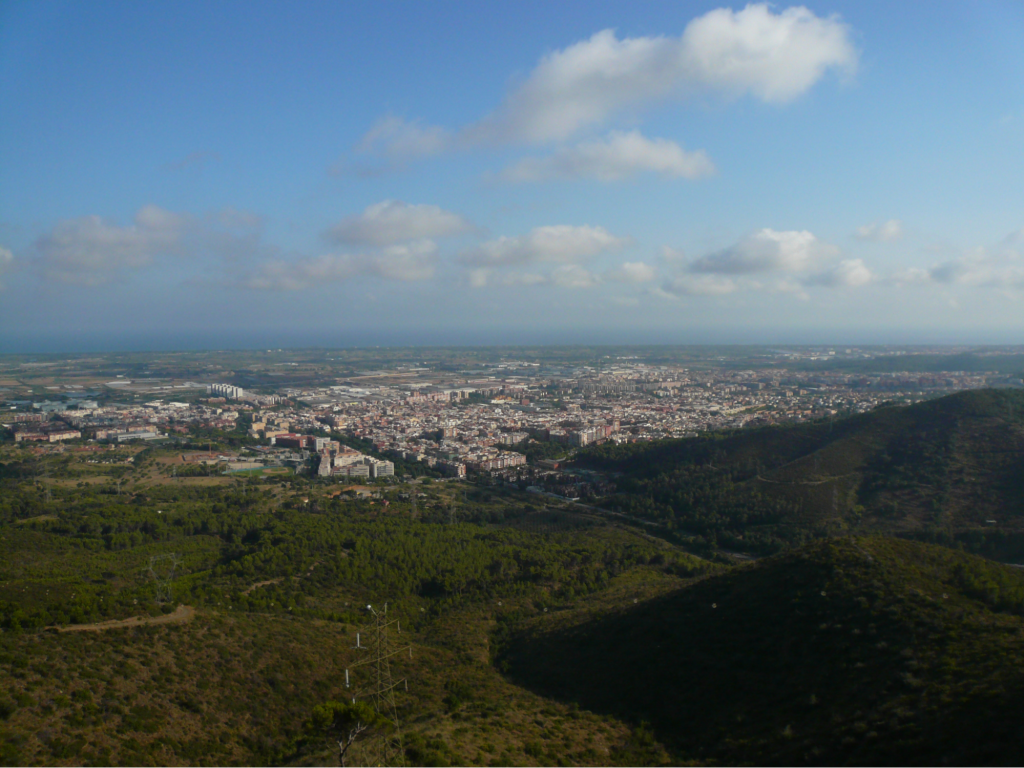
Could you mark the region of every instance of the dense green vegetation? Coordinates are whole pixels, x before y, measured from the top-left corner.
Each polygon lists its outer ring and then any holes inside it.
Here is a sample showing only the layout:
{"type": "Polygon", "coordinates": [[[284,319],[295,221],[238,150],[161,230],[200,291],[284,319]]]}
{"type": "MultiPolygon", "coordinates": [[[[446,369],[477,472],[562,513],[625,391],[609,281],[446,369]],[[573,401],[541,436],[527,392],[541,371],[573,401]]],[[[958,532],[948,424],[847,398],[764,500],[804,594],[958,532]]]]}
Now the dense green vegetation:
{"type": "MultiPolygon", "coordinates": [[[[309,723],[316,705],[345,699],[342,669],[357,658],[351,646],[368,604],[390,603],[417,652],[395,670],[410,679],[410,693],[400,698],[407,761],[417,764],[631,763],[641,754],[658,761],[661,747],[628,724],[544,700],[505,681],[492,663],[491,640],[525,618],[564,610],[592,594],[613,594],[625,580],[645,595],[716,568],[664,544],[571,511],[537,506],[537,500],[495,489],[465,489],[446,483],[381,488],[384,498],[358,499],[336,494],[336,487],[291,476],[257,480],[169,476],[170,452],[153,447],[109,453],[115,464],[88,464],[64,454],[34,456],[13,448],[4,456],[0,517],[0,764],[279,764],[330,763],[338,754],[309,723]],[[170,579],[171,602],[159,602],[149,558],[172,553],[179,562],[170,579]],[[92,630],[92,622],[133,619],[124,627],[92,630]],[[173,610],[179,602],[197,610],[194,619],[173,610]],[[147,616],[175,622],[149,625],[147,616]]],[[[352,745],[350,764],[372,759],[359,743],[352,745]]]]}
{"type": "Polygon", "coordinates": [[[974,390],[906,407],[884,407],[868,413],[835,420],[704,435],[694,439],[592,447],[578,454],[582,464],[624,474],[617,480],[621,493],[606,502],[609,508],[664,523],[682,538],[703,545],[766,554],[820,537],[845,532],[883,532],[954,545],[1003,559],[1024,558],[1024,537],[1019,530],[1024,503],[1024,392],[1013,390],[974,390]]]}
{"type": "MultiPolygon", "coordinates": [[[[398,699],[406,763],[419,765],[1019,763],[1024,744],[1014,721],[1024,695],[1024,573],[960,551],[956,547],[1012,557],[1023,541],[1016,528],[1024,495],[1024,398],[1020,392],[977,392],[825,422],[642,445],[597,447],[580,453],[591,466],[622,473],[609,507],[659,523],[631,528],[609,514],[493,485],[420,480],[359,490],[300,476],[226,477],[206,470],[182,475],[180,454],[153,445],[94,450],[0,447],[0,764],[333,764],[339,757],[338,734],[351,724],[350,695],[365,698],[367,678],[356,669],[353,690],[344,687],[344,670],[364,658],[352,642],[367,620],[366,604],[388,603],[414,653],[395,659],[395,675],[410,682],[398,699]],[[731,569],[718,564],[719,548],[783,554],[731,569]],[[894,533],[905,538],[851,538],[861,530],[894,533]],[[151,558],[175,554],[174,572],[151,558]]],[[[347,764],[371,764],[372,736],[351,742],[347,764]]]]}
{"type": "Polygon", "coordinates": [[[1020,598],[1024,573],[949,549],[894,539],[841,539],[816,544],[714,577],[647,602],[614,610],[598,617],[581,610],[530,622],[506,643],[501,657],[514,678],[541,692],[592,710],[651,722],[655,734],[680,758],[728,764],[1019,764],[1024,751],[1017,715],[1024,703],[1024,622],[1020,598]]]}
{"type": "Polygon", "coordinates": [[[549,442],[542,442],[529,438],[516,444],[508,446],[508,450],[520,453],[526,456],[529,462],[533,463],[542,459],[561,459],[573,455],[574,449],[565,445],[549,442]]]}
{"type": "MultiPolygon", "coordinates": [[[[160,485],[130,497],[79,491],[55,496],[49,503],[40,503],[33,493],[15,489],[0,501],[0,520],[16,523],[5,528],[0,544],[4,564],[0,573],[0,628],[15,629],[118,617],[140,604],[154,611],[154,584],[144,576],[151,554],[178,552],[184,575],[174,585],[179,600],[194,605],[225,603],[240,611],[276,609],[325,618],[334,617],[337,606],[322,598],[323,591],[341,585],[369,599],[428,599],[432,612],[477,599],[531,594],[540,585],[558,585],[545,591],[559,598],[596,591],[621,571],[656,560],[665,565],[666,555],[641,539],[611,529],[532,532],[517,526],[477,524],[438,525],[401,515],[377,516],[369,502],[322,498],[312,506],[297,495],[280,501],[271,489],[210,488],[180,489],[160,485]],[[250,584],[276,579],[280,582],[247,594],[250,584]]],[[[696,561],[673,553],[670,561],[696,567],[696,561]]]]}

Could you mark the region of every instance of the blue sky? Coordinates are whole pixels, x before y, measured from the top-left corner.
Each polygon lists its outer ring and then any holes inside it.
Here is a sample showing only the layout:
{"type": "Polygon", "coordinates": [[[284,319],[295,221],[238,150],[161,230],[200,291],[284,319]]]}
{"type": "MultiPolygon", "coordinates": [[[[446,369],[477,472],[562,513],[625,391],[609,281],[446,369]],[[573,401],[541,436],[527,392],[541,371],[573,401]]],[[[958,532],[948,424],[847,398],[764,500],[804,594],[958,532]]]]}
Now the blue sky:
{"type": "Polygon", "coordinates": [[[5,2],[0,14],[0,350],[308,344],[615,342],[936,342],[1021,343],[1024,307],[1024,5],[1008,2],[918,4],[813,2],[798,6],[703,3],[65,3],[5,2]]]}

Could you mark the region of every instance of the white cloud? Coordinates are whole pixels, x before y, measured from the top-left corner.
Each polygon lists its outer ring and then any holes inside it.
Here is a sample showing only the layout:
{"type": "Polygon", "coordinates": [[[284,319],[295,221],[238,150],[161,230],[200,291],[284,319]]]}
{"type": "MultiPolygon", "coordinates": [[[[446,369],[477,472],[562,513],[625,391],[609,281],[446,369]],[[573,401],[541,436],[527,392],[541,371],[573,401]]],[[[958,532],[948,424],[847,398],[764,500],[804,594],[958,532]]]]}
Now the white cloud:
{"type": "Polygon", "coordinates": [[[739,287],[734,279],[721,277],[716,275],[702,275],[696,276],[683,274],[679,275],[664,283],[661,287],[660,295],[676,298],[684,296],[719,296],[729,294],[737,291],[739,287]]]}
{"type": "Polygon", "coordinates": [[[435,243],[425,240],[409,244],[388,246],[376,252],[365,254],[329,254],[290,261],[276,260],[262,264],[257,271],[242,281],[242,286],[259,290],[303,290],[327,283],[345,281],[366,276],[399,281],[417,281],[430,279],[434,275],[437,261],[437,247],[435,243]]]}
{"type": "Polygon", "coordinates": [[[385,116],[378,120],[362,138],[356,149],[357,152],[381,156],[395,163],[401,163],[443,152],[449,145],[450,137],[447,131],[441,127],[424,125],[419,121],[408,121],[398,116],[385,116]]]}
{"type": "Polygon", "coordinates": [[[596,286],[599,282],[597,277],[581,266],[574,264],[568,264],[557,267],[551,274],[550,279],[551,283],[560,287],[573,289],[590,288],[596,286]]]}
{"type": "Polygon", "coordinates": [[[274,253],[277,249],[261,244],[262,218],[250,212],[227,208],[197,217],[172,212],[154,205],[147,205],[138,210],[131,225],[121,226],[95,215],[60,221],[50,233],[37,239],[32,248],[33,265],[45,279],[74,285],[95,286],[106,284],[127,274],[153,265],[161,257],[172,255],[178,257],[207,257],[231,260],[249,259],[274,253]]]}
{"type": "Polygon", "coordinates": [[[927,271],[930,281],[941,283],[976,283],[989,278],[991,274],[991,259],[984,249],[979,249],[962,257],[948,260],[932,266],[927,271]]]}
{"type": "Polygon", "coordinates": [[[931,272],[927,269],[914,267],[901,270],[892,275],[889,279],[890,282],[900,285],[919,285],[928,283],[932,281],[931,272]]]}
{"type": "Polygon", "coordinates": [[[605,279],[617,282],[634,283],[641,283],[654,281],[657,275],[655,268],[642,262],[625,262],[619,267],[605,273],[605,279]]]}
{"type": "Polygon", "coordinates": [[[932,285],[973,287],[1000,290],[1012,295],[1024,290],[1024,228],[1011,233],[993,247],[976,247],[955,258],[950,258],[927,267],[909,267],[898,270],[886,277],[873,281],[902,287],[932,285]]]}
{"type": "Polygon", "coordinates": [[[360,214],[347,217],[324,233],[325,239],[336,243],[380,246],[426,238],[440,238],[459,234],[473,230],[472,225],[462,217],[433,205],[409,204],[396,200],[385,200],[367,208],[360,214]]]}
{"type": "Polygon", "coordinates": [[[482,288],[487,285],[492,272],[492,270],[483,268],[469,270],[469,278],[470,286],[474,288],[482,288]]]}
{"type": "Polygon", "coordinates": [[[839,287],[858,288],[866,285],[874,281],[875,277],[861,259],[854,259],[850,260],[844,260],[830,269],[812,276],[807,282],[811,285],[817,285],[831,287],[839,287]]]}
{"type": "Polygon", "coordinates": [[[402,169],[410,162],[439,154],[451,148],[453,144],[450,132],[439,126],[426,125],[419,121],[409,121],[393,115],[388,115],[377,120],[353,149],[354,160],[351,156],[344,157],[327,168],[328,175],[337,177],[352,174],[363,178],[380,176],[402,169]]]}
{"type": "Polygon", "coordinates": [[[791,279],[783,279],[772,282],[766,286],[756,284],[750,287],[757,289],[762,288],[771,293],[778,293],[790,295],[802,301],[806,301],[810,298],[803,285],[791,279]]]}
{"type": "Polygon", "coordinates": [[[278,252],[278,248],[264,244],[262,240],[264,225],[264,218],[252,212],[229,207],[208,214],[199,221],[193,222],[188,231],[188,236],[182,246],[182,251],[194,254],[209,254],[232,262],[251,261],[260,258],[270,258],[278,252]]]}
{"type": "Polygon", "coordinates": [[[191,224],[188,217],[170,212],[153,205],[148,205],[137,211],[133,224],[122,227],[104,220],[97,215],[62,221],[56,225],[51,233],[38,239],[34,246],[39,265],[45,278],[71,284],[94,286],[109,282],[122,272],[147,266],[159,255],[177,251],[191,224]]]}
{"type": "Polygon", "coordinates": [[[662,96],[672,89],[675,78],[673,62],[673,42],[665,38],[641,38],[618,40],[611,29],[596,33],[591,38],[545,56],[523,84],[507,96],[500,110],[467,129],[468,140],[543,142],[566,139],[585,126],[602,122],[622,108],[662,96]]]}
{"type": "Polygon", "coordinates": [[[369,257],[371,265],[369,273],[386,279],[408,281],[418,281],[430,279],[434,276],[437,259],[437,245],[430,240],[422,240],[413,243],[389,246],[369,257]]]}
{"type": "Polygon", "coordinates": [[[168,236],[176,236],[188,225],[188,216],[177,214],[154,205],[150,204],[139,209],[134,218],[135,224],[142,230],[148,231],[153,237],[168,236]]]}
{"type": "Polygon", "coordinates": [[[1007,239],[994,252],[984,248],[976,248],[959,258],[946,261],[933,266],[928,270],[928,276],[932,282],[947,284],[956,284],[999,289],[1024,289],[1024,256],[1012,247],[1013,240],[1007,239]]]}
{"type": "Polygon", "coordinates": [[[807,91],[832,67],[851,73],[857,68],[858,54],[851,41],[849,29],[836,15],[821,19],[805,7],[792,7],[774,14],[768,4],[750,4],[738,12],[723,8],[711,11],[688,24],[681,41],[681,58],[689,79],[706,87],[735,95],[747,92],[766,102],[779,103],[790,101],[807,91]]]}
{"type": "Polygon", "coordinates": [[[600,283],[600,279],[588,270],[576,264],[566,264],[556,268],[547,275],[536,273],[523,273],[515,272],[505,275],[502,280],[502,284],[506,286],[527,287],[542,285],[552,285],[564,288],[579,289],[594,287],[600,283]]]}
{"type": "Polygon", "coordinates": [[[902,224],[899,220],[894,219],[883,223],[873,223],[859,227],[855,232],[855,238],[862,240],[880,242],[889,242],[900,239],[903,235],[902,224]]]}
{"type": "MultiPolygon", "coordinates": [[[[0,276],[14,268],[15,260],[12,251],[4,247],[0,247],[0,276]]],[[[0,290],[4,290],[4,284],[0,281],[0,290]]]]}
{"type": "Polygon", "coordinates": [[[502,178],[514,182],[534,182],[552,180],[595,179],[606,182],[620,180],[644,172],[653,172],[669,177],[693,179],[714,174],[715,166],[703,151],[687,152],[674,142],[664,139],[648,139],[636,130],[629,132],[613,132],[604,139],[584,142],[572,147],[563,148],[548,157],[523,159],[503,171],[502,178]]]}
{"type": "Polygon", "coordinates": [[[689,271],[697,273],[720,274],[744,274],[764,272],[802,272],[814,270],[839,254],[838,248],[819,240],[809,231],[777,231],[766,228],[748,236],[729,248],[703,257],[691,263],[689,271]]]}
{"type": "Polygon", "coordinates": [[[835,246],[822,242],[808,231],[779,231],[763,229],[744,238],[733,246],[686,263],[681,261],[683,255],[666,247],[665,251],[666,261],[677,270],[676,275],[661,285],[660,294],[677,297],[692,295],[722,295],[742,291],[752,291],[789,294],[804,300],[809,298],[805,287],[860,288],[878,280],[861,258],[835,261],[841,252],[835,246]]]}
{"type": "Polygon", "coordinates": [[[511,92],[497,111],[466,129],[462,137],[469,142],[547,142],[567,139],[584,127],[603,123],[621,111],[676,95],[683,96],[704,90],[735,98],[747,93],[771,104],[787,102],[807,91],[830,69],[855,70],[858,57],[847,26],[834,15],[823,19],[804,7],[794,7],[775,14],[767,4],[752,4],[740,11],[717,8],[689,22],[681,37],[620,38],[609,28],[585,40],[545,55],[523,83],[511,92]]]}
{"type": "Polygon", "coordinates": [[[549,278],[543,275],[535,273],[511,273],[502,278],[502,284],[508,286],[521,286],[526,287],[545,284],[549,282],[549,278]]]}
{"type": "Polygon", "coordinates": [[[916,267],[906,268],[896,272],[887,278],[886,282],[902,286],[936,284],[955,286],[969,286],[1009,291],[1024,291],[1024,229],[1010,233],[993,248],[977,247],[958,257],[945,260],[926,268],[916,267]]]}
{"type": "Polygon", "coordinates": [[[489,267],[511,266],[543,262],[573,263],[591,258],[603,252],[619,250],[629,243],[629,239],[616,237],[602,227],[555,225],[535,228],[525,235],[518,237],[502,237],[487,242],[462,254],[462,260],[468,264],[489,267]]]}

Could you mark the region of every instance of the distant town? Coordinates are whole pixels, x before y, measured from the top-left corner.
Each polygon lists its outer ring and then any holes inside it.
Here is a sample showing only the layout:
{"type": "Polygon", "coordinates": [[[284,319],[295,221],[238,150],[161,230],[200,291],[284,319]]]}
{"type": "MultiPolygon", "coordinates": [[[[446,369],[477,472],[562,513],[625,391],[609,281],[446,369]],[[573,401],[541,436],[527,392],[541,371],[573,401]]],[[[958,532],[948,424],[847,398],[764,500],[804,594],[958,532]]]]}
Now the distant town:
{"type": "Polygon", "coordinates": [[[202,433],[239,435],[237,449],[218,453],[182,450],[181,465],[216,465],[227,473],[284,468],[324,480],[371,481],[395,477],[397,463],[445,479],[482,475],[569,497],[600,495],[605,478],[564,476],[563,466],[578,448],[610,441],[618,443],[690,437],[707,432],[828,418],[871,410],[886,402],[909,403],[957,390],[985,387],[1020,387],[1020,377],[1003,371],[902,371],[853,373],[841,370],[814,370],[813,362],[860,361],[877,358],[859,349],[843,348],[799,353],[773,353],[771,367],[762,360],[746,369],[735,360],[701,361],[699,365],[652,363],[631,355],[607,355],[588,363],[546,359],[545,355],[459,365],[449,361],[391,362],[382,367],[333,371],[310,361],[266,363],[264,381],[252,389],[230,382],[115,373],[109,380],[74,383],[75,375],[90,371],[89,361],[37,362],[9,361],[2,382],[3,409],[0,419],[13,442],[53,444],[74,441],[97,446],[146,441],[195,445],[202,433]],[[313,385],[267,386],[266,379],[300,365],[315,372],[313,385]],[[23,397],[42,391],[46,397],[23,397]]]}

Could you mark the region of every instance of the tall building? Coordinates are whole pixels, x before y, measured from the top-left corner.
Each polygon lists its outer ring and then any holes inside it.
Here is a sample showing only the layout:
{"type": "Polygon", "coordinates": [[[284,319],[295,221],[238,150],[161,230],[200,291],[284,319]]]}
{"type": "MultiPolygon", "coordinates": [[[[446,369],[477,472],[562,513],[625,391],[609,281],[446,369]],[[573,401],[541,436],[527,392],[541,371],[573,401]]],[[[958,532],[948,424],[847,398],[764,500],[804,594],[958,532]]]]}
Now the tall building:
{"type": "Polygon", "coordinates": [[[370,471],[370,477],[376,478],[394,475],[394,465],[391,461],[372,459],[368,460],[370,471]]]}
{"type": "Polygon", "coordinates": [[[208,386],[208,391],[214,394],[222,396],[231,399],[240,400],[245,396],[245,392],[243,388],[228,384],[216,383],[208,386]]]}

